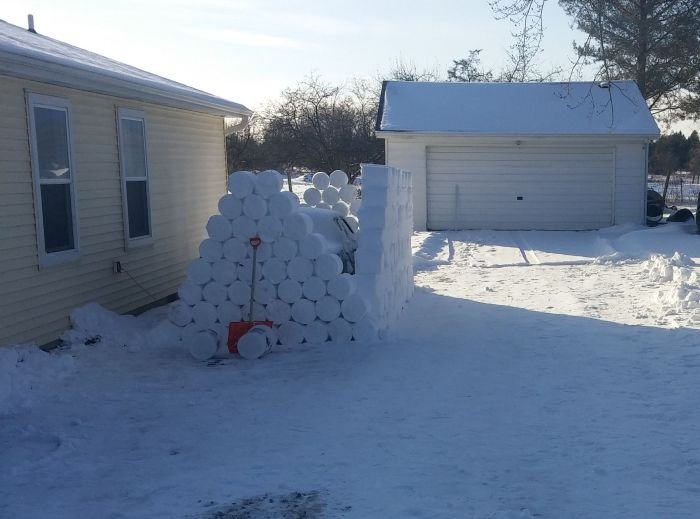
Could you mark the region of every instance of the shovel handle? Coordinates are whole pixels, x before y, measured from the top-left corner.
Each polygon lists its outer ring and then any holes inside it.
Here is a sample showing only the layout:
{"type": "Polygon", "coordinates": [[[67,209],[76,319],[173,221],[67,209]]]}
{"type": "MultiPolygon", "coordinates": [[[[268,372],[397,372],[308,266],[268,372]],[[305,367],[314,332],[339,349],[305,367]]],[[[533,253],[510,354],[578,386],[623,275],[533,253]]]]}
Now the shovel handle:
{"type": "Polygon", "coordinates": [[[261,240],[257,235],[249,240],[250,243],[253,248],[252,263],[252,271],[251,290],[249,306],[249,320],[252,324],[253,320],[254,296],[255,294],[256,273],[257,253],[257,247],[261,244],[261,240]]]}

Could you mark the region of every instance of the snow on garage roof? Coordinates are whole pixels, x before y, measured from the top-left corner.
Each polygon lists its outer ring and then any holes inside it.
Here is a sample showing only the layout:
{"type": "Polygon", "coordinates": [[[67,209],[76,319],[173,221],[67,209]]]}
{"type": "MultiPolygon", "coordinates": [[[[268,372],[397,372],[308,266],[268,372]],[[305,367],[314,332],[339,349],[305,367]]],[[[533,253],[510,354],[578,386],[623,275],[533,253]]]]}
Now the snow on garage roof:
{"type": "Polygon", "coordinates": [[[653,138],[659,136],[659,130],[635,82],[631,81],[615,81],[605,87],[598,83],[587,82],[547,83],[459,83],[387,81],[383,86],[376,128],[378,132],[402,132],[442,134],[549,136],[565,135],[621,135],[653,138]]]}
{"type": "Polygon", "coordinates": [[[223,116],[244,116],[252,113],[244,106],[105,57],[0,20],[0,74],[121,97],[223,116]]]}

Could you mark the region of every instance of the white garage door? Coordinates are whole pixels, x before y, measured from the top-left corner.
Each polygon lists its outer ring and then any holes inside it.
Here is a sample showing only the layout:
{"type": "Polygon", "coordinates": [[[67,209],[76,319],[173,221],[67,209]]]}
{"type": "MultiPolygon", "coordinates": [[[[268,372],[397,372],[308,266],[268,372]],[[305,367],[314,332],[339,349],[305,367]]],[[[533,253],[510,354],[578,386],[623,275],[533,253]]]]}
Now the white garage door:
{"type": "Polygon", "coordinates": [[[468,229],[511,229],[574,230],[595,229],[611,225],[613,220],[614,153],[612,148],[572,147],[483,147],[457,147],[438,146],[427,148],[427,160],[428,230],[468,229]]]}

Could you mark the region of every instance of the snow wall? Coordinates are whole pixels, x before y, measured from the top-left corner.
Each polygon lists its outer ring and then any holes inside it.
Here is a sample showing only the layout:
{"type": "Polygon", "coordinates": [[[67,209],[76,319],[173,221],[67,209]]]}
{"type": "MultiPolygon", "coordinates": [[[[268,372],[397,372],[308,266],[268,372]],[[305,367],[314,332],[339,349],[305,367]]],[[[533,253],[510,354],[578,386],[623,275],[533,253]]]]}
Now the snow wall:
{"type": "Polygon", "coordinates": [[[197,342],[217,337],[220,352],[225,353],[228,323],[248,319],[253,255],[249,239],[257,235],[263,240],[256,257],[256,284],[253,319],[273,321],[279,343],[289,346],[300,343],[345,342],[352,340],[373,341],[392,324],[413,291],[410,242],[412,216],[410,173],[383,166],[362,166],[364,185],[361,199],[343,171],[314,174],[313,185],[304,192],[304,205],[295,194],[283,190],[282,176],[272,169],[257,174],[242,171],[229,176],[229,192],[219,202],[220,213],[211,217],[206,226],[208,236],[199,247],[200,257],[189,264],[186,280],[178,291],[180,300],[171,307],[170,320],[179,327],[181,342],[192,351],[197,342]],[[303,206],[330,210],[343,216],[357,234],[356,268],[353,274],[334,245],[320,229],[313,213],[307,213],[303,206]],[[367,228],[365,232],[357,217],[364,218],[367,228]]]}
{"type": "Polygon", "coordinates": [[[360,226],[356,256],[356,274],[359,292],[365,297],[370,306],[370,313],[376,320],[376,326],[380,332],[386,331],[399,316],[405,304],[413,294],[413,275],[411,245],[411,237],[413,230],[413,208],[412,173],[392,167],[375,165],[362,165],[362,204],[358,212],[360,226]]]}

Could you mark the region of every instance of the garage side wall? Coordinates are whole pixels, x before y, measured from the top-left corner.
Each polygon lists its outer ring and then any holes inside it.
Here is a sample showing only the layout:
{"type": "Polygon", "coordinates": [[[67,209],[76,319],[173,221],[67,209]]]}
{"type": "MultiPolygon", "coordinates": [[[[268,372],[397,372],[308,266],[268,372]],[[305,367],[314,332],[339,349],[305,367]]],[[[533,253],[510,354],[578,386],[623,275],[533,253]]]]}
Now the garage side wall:
{"type": "Polygon", "coordinates": [[[427,206],[426,143],[419,141],[409,141],[399,142],[385,139],[386,164],[396,168],[411,172],[413,180],[413,215],[415,231],[425,231],[427,227],[427,206]]]}
{"type": "Polygon", "coordinates": [[[45,343],[55,339],[69,324],[69,314],[73,308],[93,301],[119,312],[127,312],[174,293],[184,277],[185,266],[197,253],[208,216],[216,212],[218,199],[225,191],[225,163],[222,118],[0,76],[0,346],[21,342],[45,343]],[[70,104],[77,206],[79,218],[80,255],[77,261],[48,267],[39,267],[25,96],[25,91],[65,98],[70,104]],[[135,248],[126,248],[117,140],[116,119],[117,106],[145,111],[150,164],[152,242],[135,248]],[[120,260],[130,275],[113,273],[112,260],[120,260]]]}
{"type": "Polygon", "coordinates": [[[614,208],[615,224],[631,223],[636,224],[643,224],[645,219],[646,192],[647,180],[646,174],[647,146],[643,143],[621,143],[616,145],[615,158],[615,203],[614,208]]]}

